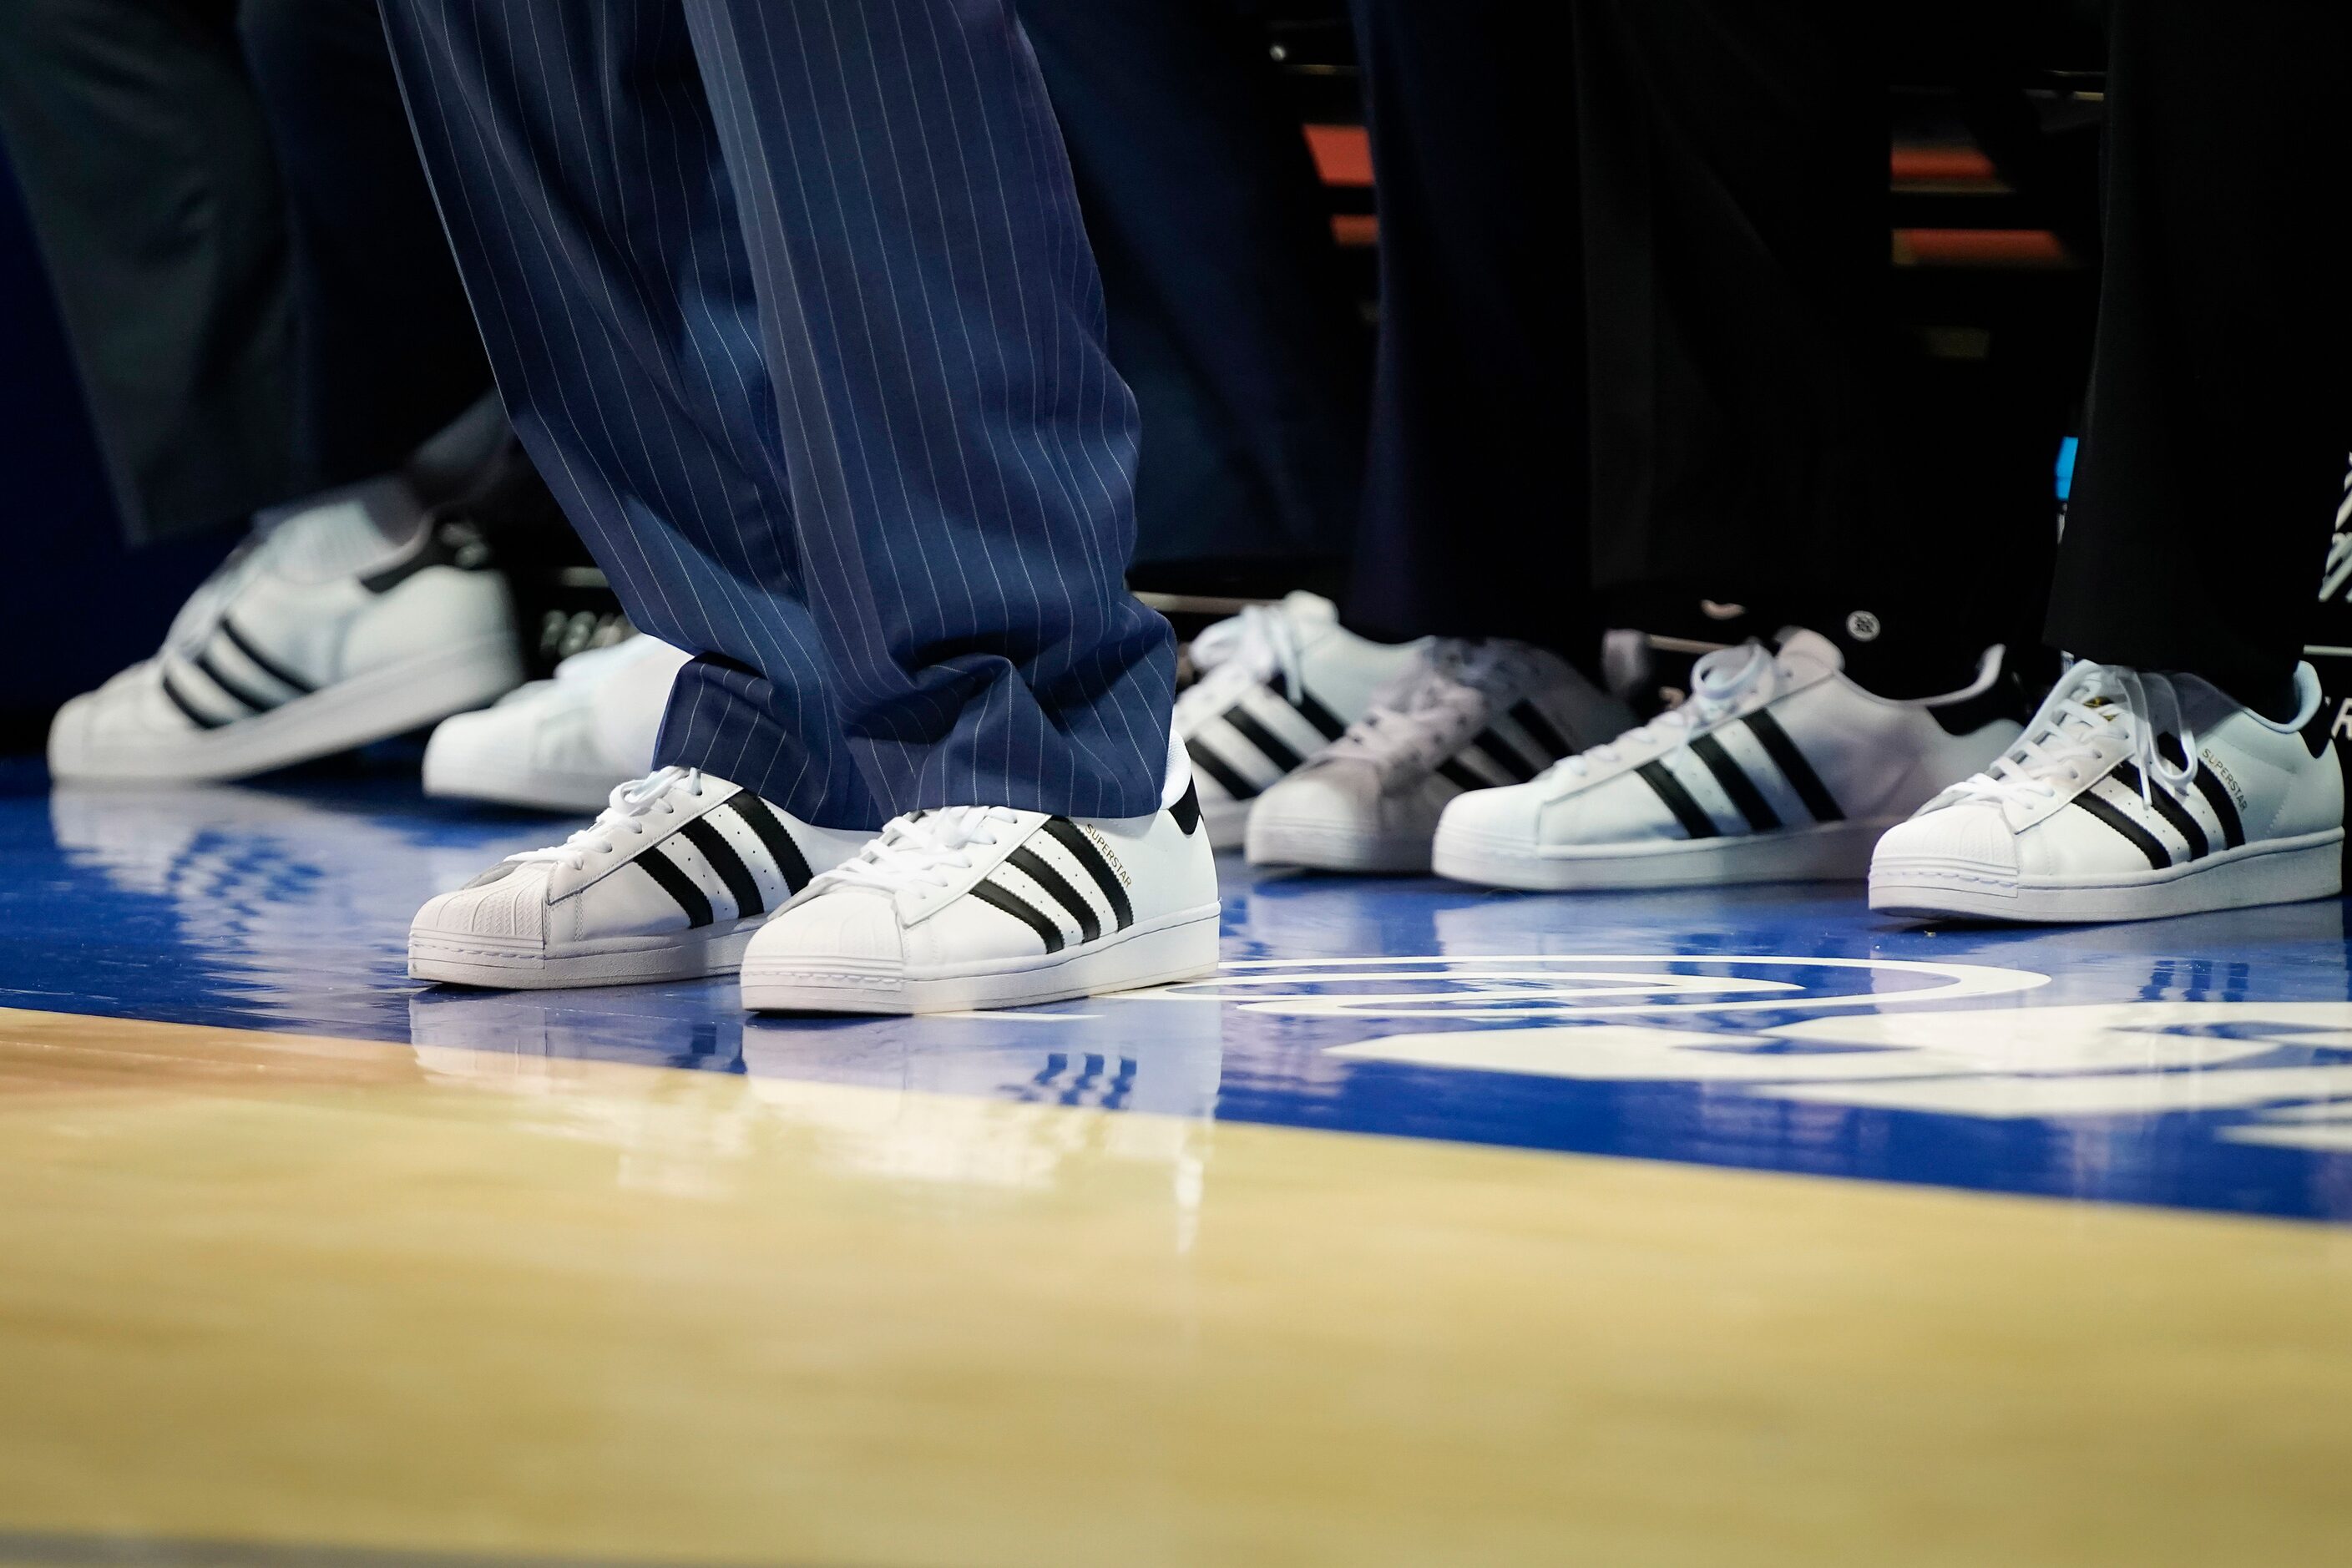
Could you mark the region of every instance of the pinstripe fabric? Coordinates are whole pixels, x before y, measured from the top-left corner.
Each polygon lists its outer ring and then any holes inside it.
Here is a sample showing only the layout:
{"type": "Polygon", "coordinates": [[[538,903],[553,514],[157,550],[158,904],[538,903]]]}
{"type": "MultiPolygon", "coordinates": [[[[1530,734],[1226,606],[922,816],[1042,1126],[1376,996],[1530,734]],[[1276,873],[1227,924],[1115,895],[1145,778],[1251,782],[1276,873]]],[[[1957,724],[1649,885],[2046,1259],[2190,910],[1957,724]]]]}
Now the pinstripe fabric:
{"type": "Polygon", "coordinates": [[[1135,816],[1157,809],[1165,765],[1173,658],[1167,625],[1125,593],[1138,434],[1133,401],[1103,353],[1103,306],[1060,141],[1027,47],[1003,0],[385,0],[387,22],[422,147],[515,423],[638,625],[702,656],[679,678],[657,760],[706,767],[824,826],[857,827],[919,806],[992,803],[1078,816],[1135,816]]]}

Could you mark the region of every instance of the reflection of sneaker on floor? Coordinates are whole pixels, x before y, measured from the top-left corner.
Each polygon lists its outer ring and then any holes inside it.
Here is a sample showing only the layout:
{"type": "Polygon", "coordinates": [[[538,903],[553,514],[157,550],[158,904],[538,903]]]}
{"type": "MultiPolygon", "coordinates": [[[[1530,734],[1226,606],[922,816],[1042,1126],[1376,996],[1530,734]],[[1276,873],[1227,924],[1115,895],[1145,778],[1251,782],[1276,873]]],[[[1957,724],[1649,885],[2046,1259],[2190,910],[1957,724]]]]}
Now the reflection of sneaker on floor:
{"type": "Polygon", "coordinates": [[[2292,721],[2271,721],[2193,676],[2146,674],[2083,661],[2060,681],[2015,746],[1982,772],[1948,789],[1881,840],[1870,869],[1872,908],[1898,915],[2041,921],[2126,921],[2336,896],[2341,889],[2344,782],[2325,726],[2319,680],[2309,664],[2296,670],[2300,711],[2292,721]]]}
{"type": "Polygon", "coordinates": [[[175,620],[162,651],[64,706],[49,732],[49,768],[61,782],[203,781],[237,779],[388,738],[494,700],[520,680],[520,657],[508,590],[468,523],[431,519],[406,480],[393,476],[341,489],[257,521],[256,535],[197,591],[175,620]]]}
{"type": "Polygon", "coordinates": [[[426,902],[411,926],[409,973],[417,979],[501,988],[548,988],[691,978],[732,973],[759,925],[810,883],[872,841],[871,832],[835,832],[803,823],[732,784],[696,771],[673,766],[618,789],[597,821],[558,846],[510,857],[464,888],[426,902]]]}
{"type": "Polygon", "coordinates": [[[601,809],[616,787],[650,771],[656,736],[675,677],[689,657],[653,637],[641,635],[565,659],[552,679],[525,685],[486,710],[454,715],[436,727],[425,752],[422,772],[425,794],[560,811],[592,812],[601,809]]]}
{"type": "Polygon", "coordinates": [[[1435,869],[1450,878],[1489,886],[1531,889],[1668,887],[1863,876],[1877,837],[1931,796],[1947,780],[1986,763],[2017,735],[2018,696],[1997,647],[1985,656],[1977,682],[1951,697],[1906,702],[1878,699],[1842,676],[1842,657],[1827,639],[1800,630],[1773,650],[1755,642],[1706,656],[1696,668],[1691,698],[1654,721],[1515,788],[1486,792],[1449,805],[1437,836],[1435,869]]]}
{"type": "Polygon", "coordinates": [[[1192,658],[1202,677],[1178,700],[1175,724],[1193,763],[1212,845],[1219,849],[1240,847],[1253,801],[1365,714],[1375,691],[1411,665],[1419,643],[1389,647],[1356,636],[1339,626],[1335,605],[1312,593],[1293,592],[1276,606],[1255,606],[1207,628],[1192,644],[1192,658]]]}
{"type": "Polygon", "coordinates": [[[153,962],[121,966],[110,984],[123,997],[142,992],[193,1002],[218,990],[217,1001],[236,1011],[295,1021],[315,1033],[373,1033],[400,973],[399,943],[407,917],[425,898],[478,868],[497,835],[438,826],[408,813],[378,811],[285,790],[226,785],[153,787],[56,789],[49,797],[50,828],[68,864],[104,879],[106,891],[78,886],[71,895],[81,907],[99,910],[127,942],[154,942],[153,962]],[[164,923],[142,925],[144,899],[159,900],[164,923]]]}
{"type": "Polygon", "coordinates": [[[743,1001],[750,1009],[900,1014],[1025,1005],[1192,979],[1214,972],[1220,914],[1215,868],[1195,791],[1179,765],[1171,767],[1171,799],[1152,816],[1129,819],[1076,819],[1003,807],[958,806],[900,816],[860,855],[825,876],[758,934],[743,962],[743,1001]]]}
{"type": "Polygon", "coordinates": [[[1262,797],[1249,820],[1248,850],[1251,863],[1365,872],[1417,873],[1430,869],[1432,841],[1448,803],[1466,794],[1529,780],[1552,763],[1621,732],[1633,722],[1631,711],[1550,652],[1516,642],[1441,639],[1421,646],[1410,668],[1376,699],[1364,719],[1262,797]]]}

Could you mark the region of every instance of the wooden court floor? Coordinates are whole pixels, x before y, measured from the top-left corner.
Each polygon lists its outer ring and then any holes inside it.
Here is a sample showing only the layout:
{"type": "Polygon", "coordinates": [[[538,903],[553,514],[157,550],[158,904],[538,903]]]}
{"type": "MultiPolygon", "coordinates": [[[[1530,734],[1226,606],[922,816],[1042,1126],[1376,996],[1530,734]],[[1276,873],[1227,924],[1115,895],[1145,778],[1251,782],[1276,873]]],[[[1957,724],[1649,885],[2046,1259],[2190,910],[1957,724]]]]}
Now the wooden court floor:
{"type": "Polygon", "coordinates": [[[2352,1235],[2337,1227],[653,1068],[21,1011],[0,1013],[0,1563],[577,1561],[877,1565],[1534,1563],[2328,1563],[2352,1560],[2352,1235]]]}

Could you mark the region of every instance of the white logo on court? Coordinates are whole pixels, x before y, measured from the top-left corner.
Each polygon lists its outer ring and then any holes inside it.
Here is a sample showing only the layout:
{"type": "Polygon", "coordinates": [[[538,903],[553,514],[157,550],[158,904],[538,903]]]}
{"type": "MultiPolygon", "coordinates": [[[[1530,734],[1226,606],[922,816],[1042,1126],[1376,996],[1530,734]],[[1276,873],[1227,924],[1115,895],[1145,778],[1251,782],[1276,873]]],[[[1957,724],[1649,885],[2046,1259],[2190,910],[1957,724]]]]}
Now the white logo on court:
{"type": "Polygon", "coordinates": [[[1596,1024],[1395,1035],[1330,1048],[1340,1058],[1596,1081],[1673,1081],[1734,1086],[1753,1096],[1822,1105],[1999,1120],[2137,1116],[2187,1112],[2250,1112],[2258,1120],[2222,1129],[2218,1135],[2235,1142],[2327,1152],[2352,1152],[2352,1003],[2134,1002],[1824,1017],[1780,1025],[1748,1034],[1625,1024],[1596,1024]]]}
{"type": "Polygon", "coordinates": [[[2011,994],[2045,985],[2049,976],[2026,971],[1968,964],[1871,959],[1759,956],[1537,954],[1241,961],[1223,964],[1217,979],[1171,987],[1150,994],[1200,996],[1236,1004],[1244,1011],[1286,1016],[1373,1019],[1430,1018],[1471,1021],[1695,1012],[1711,1013],[1874,1008],[2011,994]]]}

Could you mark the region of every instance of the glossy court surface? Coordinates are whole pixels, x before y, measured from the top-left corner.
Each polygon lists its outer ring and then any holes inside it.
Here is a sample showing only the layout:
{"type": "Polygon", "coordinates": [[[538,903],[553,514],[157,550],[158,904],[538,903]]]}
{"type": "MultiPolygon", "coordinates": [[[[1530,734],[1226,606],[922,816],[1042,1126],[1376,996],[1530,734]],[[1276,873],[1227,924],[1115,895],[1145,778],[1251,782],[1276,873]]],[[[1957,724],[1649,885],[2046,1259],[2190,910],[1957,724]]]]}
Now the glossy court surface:
{"type": "Polygon", "coordinates": [[[572,1561],[856,1564],[1538,1563],[2314,1563],[2352,1561],[2352,968],[2339,904],[2079,931],[1912,931],[1871,919],[1850,886],[1565,899],[1227,872],[1226,968],[1215,983],[1021,1014],[876,1023],[743,1018],[726,984],[519,995],[422,991],[402,977],[404,921],[425,897],[562,827],[423,802],[398,778],[357,774],[248,788],[0,799],[0,1563],[572,1561]]]}

